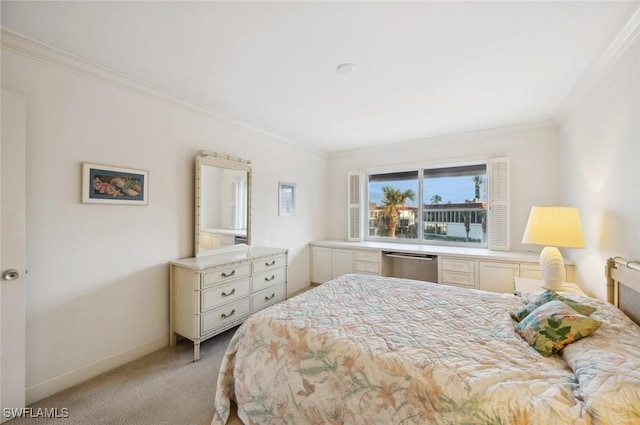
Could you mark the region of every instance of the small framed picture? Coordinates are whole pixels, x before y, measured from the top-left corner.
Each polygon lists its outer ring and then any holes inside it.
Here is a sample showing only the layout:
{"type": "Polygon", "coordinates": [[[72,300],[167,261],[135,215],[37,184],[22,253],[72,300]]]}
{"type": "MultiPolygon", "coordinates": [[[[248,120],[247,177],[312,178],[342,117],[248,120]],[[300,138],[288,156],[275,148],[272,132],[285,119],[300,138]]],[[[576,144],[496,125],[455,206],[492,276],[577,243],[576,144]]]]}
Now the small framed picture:
{"type": "Polygon", "coordinates": [[[279,182],[279,216],[294,216],[296,207],[296,184],[290,183],[279,182]]]}
{"type": "Polygon", "coordinates": [[[113,204],[148,205],[148,171],[124,168],[88,163],[82,163],[82,203],[108,203],[113,204]]]}

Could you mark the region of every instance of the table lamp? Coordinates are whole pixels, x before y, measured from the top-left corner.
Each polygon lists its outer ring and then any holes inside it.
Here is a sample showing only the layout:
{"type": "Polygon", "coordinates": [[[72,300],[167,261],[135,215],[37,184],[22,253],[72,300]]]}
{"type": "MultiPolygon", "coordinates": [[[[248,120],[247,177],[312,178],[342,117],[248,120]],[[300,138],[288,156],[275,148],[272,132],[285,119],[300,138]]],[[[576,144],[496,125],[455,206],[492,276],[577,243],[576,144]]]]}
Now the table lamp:
{"type": "Polygon", "coordinates": [[[548,206],[532,206],[522,240],[522,243],[541,245],[545,246],[540,255],[540,265],[543,278],[543,288],[562,291],[565,272],[563,257],[557,247],[576,248],[584,248],[585,246],[579,213],[576,207],[548,206]]]}

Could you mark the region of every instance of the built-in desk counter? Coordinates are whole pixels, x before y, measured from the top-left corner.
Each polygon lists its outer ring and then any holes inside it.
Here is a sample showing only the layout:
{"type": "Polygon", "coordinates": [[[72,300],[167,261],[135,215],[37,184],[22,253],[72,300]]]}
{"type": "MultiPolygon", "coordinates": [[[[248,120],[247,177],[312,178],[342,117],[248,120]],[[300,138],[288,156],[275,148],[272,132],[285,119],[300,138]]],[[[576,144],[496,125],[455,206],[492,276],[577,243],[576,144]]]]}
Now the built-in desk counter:
{"type": "MultiPolygon", "coordinates": [[[[512,293],[514,289],[514,277],[541,279],[538,253],[514,251],[494,251],[486,249],[430,245],[419,245],[379,242],[353,242],[332,240],[310,242],[310,263],[312,284],[320,284],[346,273],[370,274],[384,276],[395,276],[393,258],[384,255],[391,252],[434,256],[437,263],[437,279],[422,279],[460,287],[481,289],[496,292],[512,293]]],[[[565,280],[574,281],[573,263],[565,259],[565,280]]]]}

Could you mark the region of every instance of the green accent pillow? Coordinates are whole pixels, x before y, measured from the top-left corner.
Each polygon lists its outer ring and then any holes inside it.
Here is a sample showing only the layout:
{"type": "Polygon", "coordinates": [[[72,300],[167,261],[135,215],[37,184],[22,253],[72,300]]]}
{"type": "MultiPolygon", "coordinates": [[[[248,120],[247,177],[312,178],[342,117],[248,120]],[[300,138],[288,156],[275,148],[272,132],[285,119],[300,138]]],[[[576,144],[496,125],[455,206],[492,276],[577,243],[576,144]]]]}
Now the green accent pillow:
{"type": "Polygon", "coordinates": [[[562,350],[565,346],[581,339],[591,334],[600,327],[601,322],[582,315],[560,300],[552,300],[535,309],[519,323],[515,324],[515,329],[521,337],[543,356],[547,357],[562,350]]]}
{"type": "Polygon", "coordinates": [[[579,303],[578,302],[570,298],[565,297],[556,293],[555,291],[547,289],[540,294],[531,299],[529,303],[515,312],[509,313],[514,321],[519,322],[529,315],[533,311],[540,306],[553,300],[559,300],[568,305],[579,313],[585,316],[590,316],[597,308],[579,303]]]}

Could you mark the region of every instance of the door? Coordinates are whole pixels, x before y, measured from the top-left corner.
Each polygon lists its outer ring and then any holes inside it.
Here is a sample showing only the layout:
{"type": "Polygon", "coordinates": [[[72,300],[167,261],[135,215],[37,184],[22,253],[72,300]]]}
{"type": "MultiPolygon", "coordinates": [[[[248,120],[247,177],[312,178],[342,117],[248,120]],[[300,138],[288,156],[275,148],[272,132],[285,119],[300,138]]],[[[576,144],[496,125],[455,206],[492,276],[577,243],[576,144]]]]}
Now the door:
{"type": "Polygon", "coordinates": [[[25,407],[25,354],[26,312],[26,250],[25,246],[26,210],[26,185],[25,164],[26,160],[25,141],[25,104],[24,95],[3,88],[1,95],[0,182],[0,197],[1,201],[0,216],[0,286],[0,403],[2,408],[1,423],[8,419],[4,408],[17,409],[25,407]]]}

